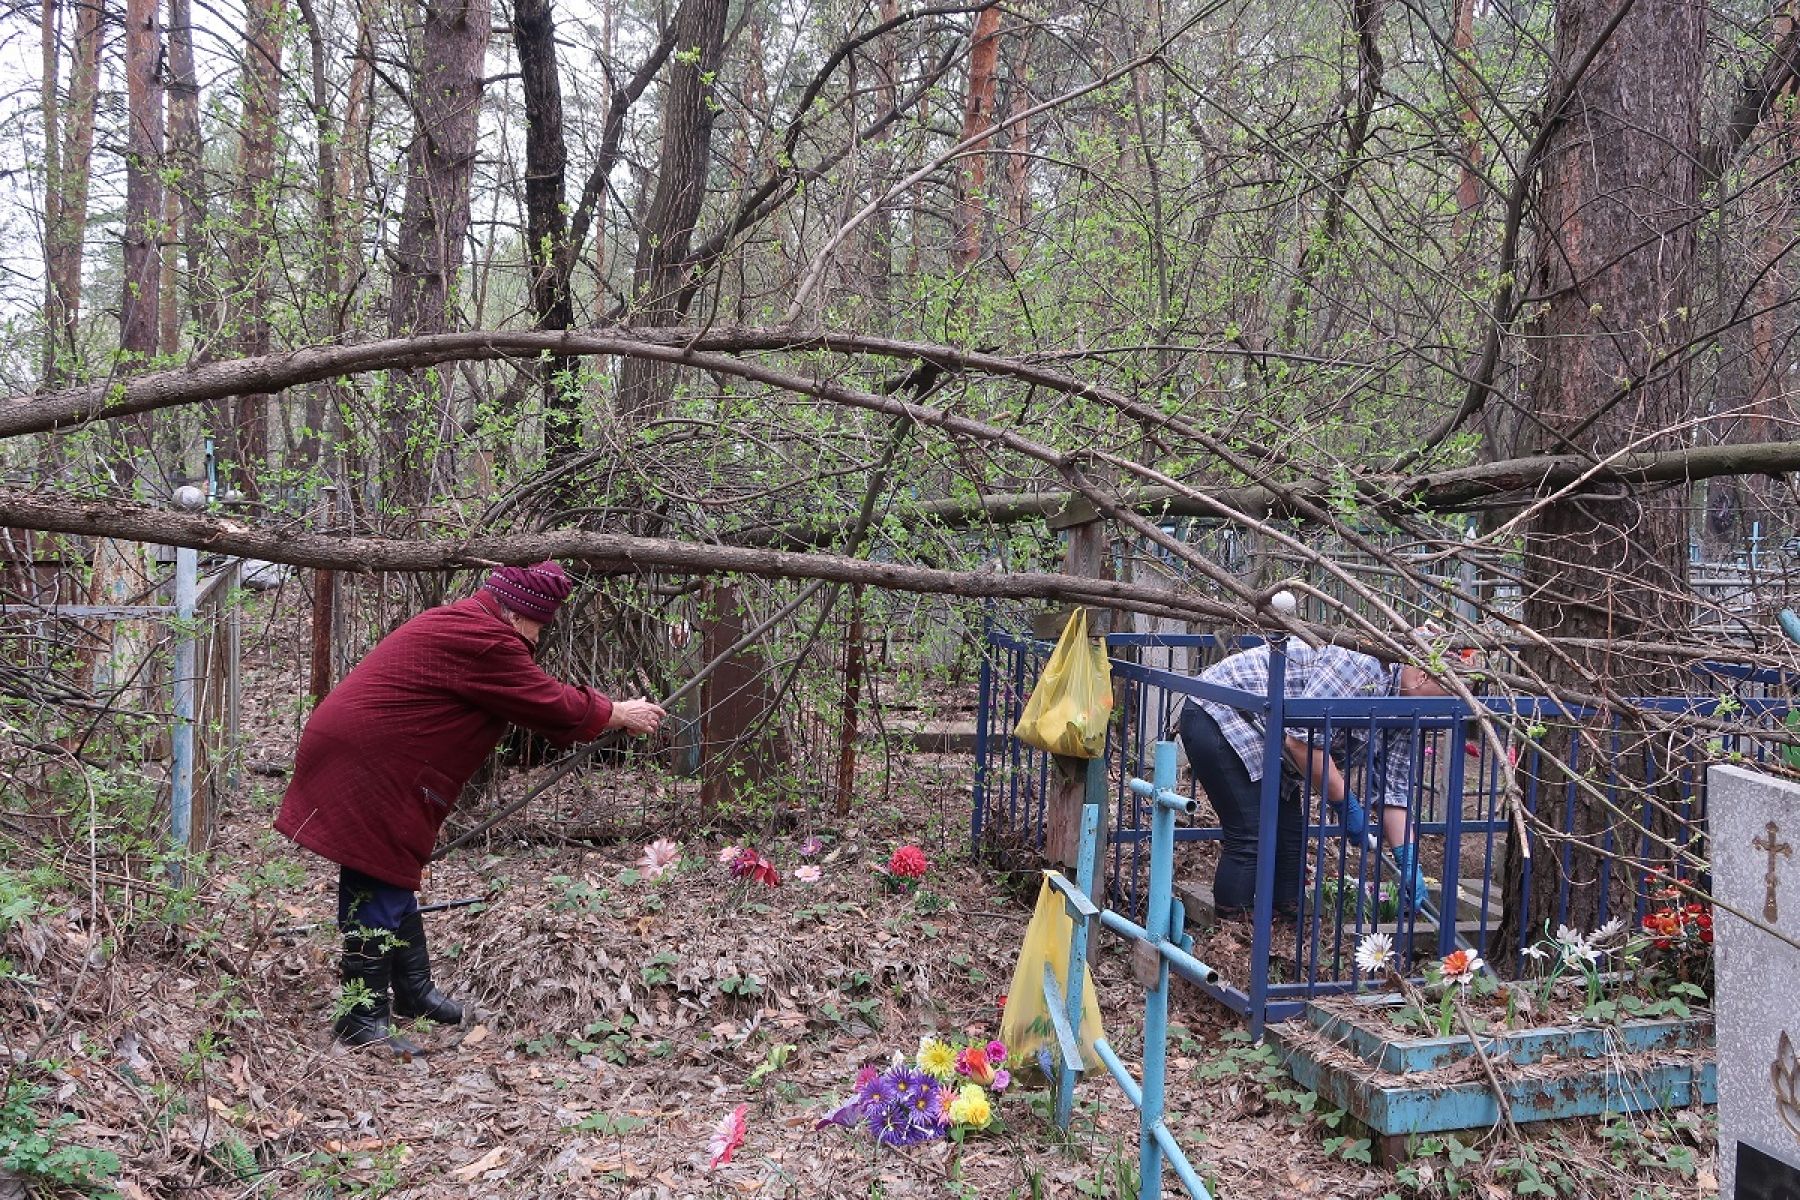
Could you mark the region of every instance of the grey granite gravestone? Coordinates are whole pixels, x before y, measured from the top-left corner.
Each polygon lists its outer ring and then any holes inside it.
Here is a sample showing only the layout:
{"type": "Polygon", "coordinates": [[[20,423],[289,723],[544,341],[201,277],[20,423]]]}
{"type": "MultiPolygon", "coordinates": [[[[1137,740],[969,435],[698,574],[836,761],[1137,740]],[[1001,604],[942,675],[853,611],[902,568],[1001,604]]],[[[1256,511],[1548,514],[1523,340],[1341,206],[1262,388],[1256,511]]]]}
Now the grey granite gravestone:
{"type": "Polygon", "coordinates": [[[1726,908],[1749,915],[1787,936],[1800,939],[1800,862],[1794,858],[1800,842],[1800,785],[1727,765],[1709,769],[1707,801],[1714,913],[1719,1116],[1719,1173],[1722,1198],[1763,1194],[1769,1172],[1800,1171],[1800,979],[1800,950],[1726,908]],[[1741,1159],[1755,1162],[1756,1179],[1738,1177],[1740,1142],[1753,1149],[1741,1159]]]}

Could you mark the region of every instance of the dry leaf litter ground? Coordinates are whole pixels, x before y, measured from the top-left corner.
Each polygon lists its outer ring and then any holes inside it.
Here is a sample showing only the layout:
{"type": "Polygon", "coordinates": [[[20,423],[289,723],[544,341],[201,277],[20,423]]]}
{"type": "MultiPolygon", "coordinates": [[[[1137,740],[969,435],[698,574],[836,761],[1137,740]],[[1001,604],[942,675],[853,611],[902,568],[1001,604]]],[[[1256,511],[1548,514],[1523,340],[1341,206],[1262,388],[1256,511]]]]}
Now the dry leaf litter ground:
{"type": "MultiPolygon", "coordinates": [[[[70,884],[47,912],[13,927],[4,950],[41,981],[30,991],[0,987],[5,1050],[16,1061],[54,1061],[40,1077],[73,1121],[59,1137],[119,1154],[121,1196],[669,1197],[1133,1196],[1136,1116],[1108,1079],[1083,1082],[1072,1136],[1055,1132],[1042,1087],[1016,1086],[1002,1106],[1005,1129],[958,1145],[876,1150],[864,1132],[815,1128],[863,1065],[915,1048],[921,1033],[994,1035],[1034,887],[972,863],[967,853],[968,758],[913,754],[883,776],[884,755],[866,753],[860,801],[847,823],[794,824],[759,838],[754,828],[696,828],[694,788],[641,768],[602,768],[568,790],[556,807],[616,832],[609,842],[570,844],[529,816],[431,872],[423,900],[487,896],[486,905],[427,917],[440,983],[473,1004],[464,1028],[411,1030],[429,1053],[404,1063],[338,1049],[327,1031],[334,993],[333,870],[268,832],[281,780],[251,773],[223,809],[208,872],[185,905],[151,882],[108,877],[72,845],[59,863],[70,884]],[[874,869],[903,841],[924,845],[933,869],[918,895],[894,894],[874,869]],[[785,881],[772,889],[731,880],[717,852],[749,839],[778,863],[785,881]],[[748,1136],[730,1165],[706,1170],[706,1142],[719,1119],[747,1104],[748,1136]],[[661,835],[681,842],[682,860],[673,874],[649,882],[633,867],[644,842],[661,835]],[[795,882],[802,838],[821,834],[820,883],[795,882]],[[89,886],[115,889],[97,923],[89,919],[89,886]]],[[[1390,1172],[1345,1159],[1358,1144],[1238,1034],[1238,1023],[1203,997],[1178,995],[1170,1054],[1170,1122],[1220,1196],[1512,1195],[1502,1146],[1481,1143],[1455,1194],[1429,1163],[1408,1188],[1390,1172]]],[[[1644,1145],[1693,1143],[1693,1173],[1620,1161],[1597,1122],[1532,1134],[1552,1156],[1601,1164],[1582,1194],[1701,1196],[1712,1174],[1706,1122],[1678,1114],[1635,1126],[1644,1145]]],[[[284,620],[247,639],[247,760],[267,768],[291,761],[299,649],[284,620]]],[[[1108,1036],[1135,1063],[1143,1013],[1127,954],[1110,938],[1096,965],[1108,1036]]],[[[1223,964],[1244,957],[1242,929],[1225,926],[1201,938],[1201,953],[1223,964]]],[[[0,1170],[0,1198],[23,1191],[0,1170]]]]}

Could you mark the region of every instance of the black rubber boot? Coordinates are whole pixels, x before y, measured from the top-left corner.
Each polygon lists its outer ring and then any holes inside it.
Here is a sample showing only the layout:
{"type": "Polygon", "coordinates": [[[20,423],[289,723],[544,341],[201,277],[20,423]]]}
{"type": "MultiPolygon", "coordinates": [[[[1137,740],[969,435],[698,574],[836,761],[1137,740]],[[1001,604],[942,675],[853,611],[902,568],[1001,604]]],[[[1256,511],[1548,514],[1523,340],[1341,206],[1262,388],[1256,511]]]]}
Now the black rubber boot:
{"type": "Polygon", "coordinates": [[[359,1005],[337,1019],[332,1026],[339,1041],[353,1048],[380,1046],[397,1055],[409,1056],[423,1054],[422,1050],[392,1028],[390,1022],[390,967],[386,933],[367,937],[358,931],[345,934],[344,952],[341,962],[341,979],[345,984],[360,981],[369,993],[359,1005]]]}
{"type": "Polygon", "coordinates": [[[433,983],[422,915],[416,911],[405,917],[396,933],[397,941],[390,950],[395,1014],[403,1018],[424,1017],[439,1024],[460,1025],[463,1019],[463,1010],[460,1004],[437,989],[433,983]]]}

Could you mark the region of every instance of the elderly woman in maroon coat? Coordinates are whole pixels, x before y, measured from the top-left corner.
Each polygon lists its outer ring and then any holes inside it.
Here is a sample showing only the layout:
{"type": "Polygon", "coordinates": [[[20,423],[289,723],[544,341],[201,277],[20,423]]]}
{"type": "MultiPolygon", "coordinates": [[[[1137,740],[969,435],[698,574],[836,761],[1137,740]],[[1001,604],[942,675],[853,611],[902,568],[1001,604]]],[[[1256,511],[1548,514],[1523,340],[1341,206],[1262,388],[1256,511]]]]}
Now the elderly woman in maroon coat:
{"type": "Polygon", "coordinates": [[[343,982],[360,982],[366,991],[334,1025],[338,1038],[353,1046],[382,1045],[401,1054],[419,1050],[390,1027],[390,1014],[459,1024],[462,1007],[434,987],[416,893],[442,824],[465,786],[511,724],[522,725],[563,746],[593,739],[606,729],[653,733],[665,712],[649,700],[614,701],[590,688],[565,685],[548,676],[533,660],[538,637],[572,587],[560,564],[550,561],[526,568],[502,567],[470,598],[421,613],[387,636],[314,711],[300,739],[294,772],[274,828],[339,866],[338,923],[344,937],[343,982]]]}

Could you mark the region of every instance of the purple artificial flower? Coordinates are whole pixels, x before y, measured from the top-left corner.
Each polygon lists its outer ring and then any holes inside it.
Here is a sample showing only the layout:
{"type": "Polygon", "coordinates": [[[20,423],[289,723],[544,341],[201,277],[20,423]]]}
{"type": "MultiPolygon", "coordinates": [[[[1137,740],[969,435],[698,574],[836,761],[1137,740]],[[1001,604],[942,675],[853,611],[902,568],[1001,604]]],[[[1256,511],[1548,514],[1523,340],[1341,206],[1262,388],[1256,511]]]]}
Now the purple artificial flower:
{"type": "Polygon", "coordinates": [[[852,1127],[862,1122],[865,1118],[863,1097],[858,1093],[816,1123],[815,1129],[822,1129],[829,1126],[852,1127]]]}
{"type": "Polygon", "coordinates": [[[1010,1086],[1011,1078],[1010,1072],[1002,1068],[995,1073],[992,1085],[992,1090],[997,1093],[1004,1090],[1010,1086]]]}
{"type": "Polygon", "coordinates": [[[1005,1063],[1007,1055],[1007,1048],[1002,1041],[996,1039],[990,1041],[986,1047],[986,1055],[990,1064],[997,1068],[1005,1063]]]}
{"type": "Polygon", "coordinates": [[[896,1146],[909,1146],[940,1137],[943,1132],[944,1105],[936,1083],[928,1074],[915,1068],[897,1067],[877,1075],[862,1090],[862,1112],[872,1134],[880,1144],[896,1146]]]}
{"type": "Polygon", "coordinates": [[[805,839],[799,848],[799,854],[804,857],[810,857],[819,853],[823,847],[823,840],[817,835],[811,835],[805,839]]]}

